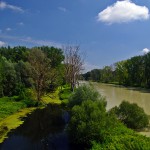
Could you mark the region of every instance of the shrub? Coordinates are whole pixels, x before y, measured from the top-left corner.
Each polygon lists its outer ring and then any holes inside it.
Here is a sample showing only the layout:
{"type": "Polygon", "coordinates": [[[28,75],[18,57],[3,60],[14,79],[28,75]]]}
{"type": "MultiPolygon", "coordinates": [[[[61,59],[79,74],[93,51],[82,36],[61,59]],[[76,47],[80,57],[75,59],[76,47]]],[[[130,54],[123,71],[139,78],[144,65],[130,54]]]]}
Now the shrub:
{"type": "Polygon", "coordinates": [[[82,85],[84,86],[80,86],[78,89],[77,87],[76,91],[70,96],[69,101],[69,106],[72,107],[75,105],[80,105],[83,101],[92,100],[90,101],[95,101],[100,100],[104,102],[104,103],[106,107],[106,103],[105,98],[100,95],[99,94],[96,90],[95,92],[95,89],[90,86],[82,85]]]}
{"type": "Polygon", "coordinates": [[[72,109],[72,116],[69,125],[69,130],[71,137],[72,140],[76,143],[81,144],[90,145],[90,141],[97,139],[101,140],[100,132],[103,127],[104,129],[104,127],[106,123],[105,116],[106,118],[106,113],[105,108],[103,102],[99,101],[96,101],[94,102],[90,100],[89,100],[82,102],[81,106],[74,106],[72,109]]]}
{"type": "Polygon", "coordinates": [[[120,120],[126,125],[127,125],[127,127],[134,129],[141,129],[147,126],[149,123],[148,115],[146,115],[143,109],[143,108],[140,107],[136,104],[135,103],[131,104],[129,102],[125,101],[123,101],[118,108],[116,106],[115,111],[115,112],[117,116],[119,119],[120,120]]]}

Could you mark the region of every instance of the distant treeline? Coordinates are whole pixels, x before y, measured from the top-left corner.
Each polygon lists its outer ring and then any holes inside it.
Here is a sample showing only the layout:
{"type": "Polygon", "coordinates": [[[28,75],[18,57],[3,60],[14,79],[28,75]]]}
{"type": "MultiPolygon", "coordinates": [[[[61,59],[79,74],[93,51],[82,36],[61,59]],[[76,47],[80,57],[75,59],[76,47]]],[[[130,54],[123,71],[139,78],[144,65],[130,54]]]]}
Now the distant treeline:
{"type": "Polygon", "coordinates": [[[127,86],[137,86],[141,87],[150,88],[150,53],[147,53],[147,54],[140,56],[136,56],[126,60],[118,62],[113,65],[109,66],[106,66],[102,69],[95,69],[88,72],[82,75],[85,80],[90,80],[98,82],[111,83],[116,83],[127,86]]]}

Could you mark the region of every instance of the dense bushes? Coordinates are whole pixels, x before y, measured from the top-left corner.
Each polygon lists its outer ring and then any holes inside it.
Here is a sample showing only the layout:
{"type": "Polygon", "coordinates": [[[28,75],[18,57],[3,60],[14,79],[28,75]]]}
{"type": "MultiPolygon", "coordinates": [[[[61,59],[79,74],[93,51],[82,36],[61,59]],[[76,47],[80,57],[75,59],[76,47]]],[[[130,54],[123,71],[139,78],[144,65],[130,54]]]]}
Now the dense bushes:
{"type": "Polygon", "coordinates": [[[92,140],[96,139],[100,141],[101,141],[101,137],[100,134],[101,128],[104,128],[106,124],[105,116],[106,118],[106,116],[104,104],[100,101],[92,102],[94,101],[89,100],[82,102],[81,106],[74,106],[72,110],[72,117],[70,121],[69,129],[73,139],[76,143],[89,145],[92,140]]]}
{"type": "Polygon", "coordinates": [[[110,133],[109,135],[105,135],[105,139],[102,143],[100,142],[96,142],[96,140],[92,142],[92,150],[149,150],[150,148],[150,138],[148,138],[138,134],[124,126],[125,125],[121,125],[115,128],[112,131],[108,132],[110,133]]]}
{"type": "Polygon", "coordinates": [[[134,129],[140,129],[145,127],[149,124],[149,120],[147,115],[145,113],[143,109],[136,104],[135,103],[131,104],[129,102],[125,101],[123,101],[120,105],[119,107],[115,107],[114,111],[120,121],[121,120],[126,126],[127,124],[127,127],[134,129]]]}
{"type": "Polygon", "coordinates": [[[100,95],[99,94],[97,91],[95,91],[93,87],[84,85],[82,86],[81,86],[78,88],[76,90],[71,96],[69,99],[69,106],[72,107],[75,105],[81,105],[81,103],[88,100],[95,101],[101,100],[102,101],[106,104],[105,98],[100,95]]]}

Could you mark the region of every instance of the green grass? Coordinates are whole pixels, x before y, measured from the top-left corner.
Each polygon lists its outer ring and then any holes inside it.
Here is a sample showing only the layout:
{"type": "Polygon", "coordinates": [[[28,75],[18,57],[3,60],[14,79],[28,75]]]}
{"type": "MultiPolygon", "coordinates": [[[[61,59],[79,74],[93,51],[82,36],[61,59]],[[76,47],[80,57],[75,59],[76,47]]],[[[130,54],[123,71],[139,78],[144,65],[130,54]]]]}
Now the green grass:
{"type": "Polygon", "coordinates": [[[63,88],[59,93],[60,100],[67,100],[70,96],[72,92],[71,92],[70,88],[63,88]]]}
{"type": "Polygon", "coordinates": [[[17,102],[13,100],[15,99],[7,97],[2,97],[4,98],[0,98],[0,121],[10,115],[16,112],[21,109],[26,107],[26,105],[23,101],[17,102]]]}
{"type": "MultiPolygon", "coordinates": [[[[10,115],[4,119],[0,121],[0,142],[1,144],[4,140],[5,139],[7,138],[7,134],[11,131],[9,130],[15,129],[22,124],[23,124],[23,122],[20,118],[24,117],[28,114],[35,110],[35,108],[24,108],[26,109],[22,109],[18,111],[18,112],[11,115],[10,115]]],[[[15,109],[12,110],[15,111],[15,109]]]]}
{"type": "Polygon", "coordinates": [[[7,134],[9,133],[11,129],[14,129],[21,125],[24,122],[19,118],[25,117],[28,113],[32,112],[35,108],[26,108],[27,106],[23,100],[21,101],[15,101],[19,98],[16,96],[12,97],[4,97],[0,98],[0,142],[1,144],[6,137],[7,139],[7,134]]]}
{"type": "Polygon", "coordinates": [[[42,99],[42,103],[47,104],[51,103],[52,104],[61,104],[62,103],[59,97],[59,89],[57,89],[57,90],[51,93],[49,93],[43,96],[42,99]]]}

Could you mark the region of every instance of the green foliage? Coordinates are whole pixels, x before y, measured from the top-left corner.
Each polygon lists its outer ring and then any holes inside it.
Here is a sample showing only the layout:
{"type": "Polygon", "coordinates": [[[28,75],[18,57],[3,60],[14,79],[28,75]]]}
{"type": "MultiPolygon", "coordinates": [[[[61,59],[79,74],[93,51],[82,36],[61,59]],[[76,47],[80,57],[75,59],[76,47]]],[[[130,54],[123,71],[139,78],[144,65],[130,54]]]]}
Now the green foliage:
{"type": "Polygon", "coordinates": [[[40,49],[45,53],[46,53],[48,58],[51,60],[51,64],[52,68],[55,68],[61,65],[61,63],[64,59],[63,51],[60,49],[53,47],[44,46],[42,47],[37,47],[40,49]]]}
{"type": "Polygon", "coordinates": [[[70,95],[71,97],[72,91],[69,89],[71,88],[66,88],[62,89],[59,93],[59,96],[60,100],[64,100],[69,99],[70,95]]]}
{"type": "Polygon", "coordinates": [[[134,122],[130,122],[130,126],[131,128],[131,123],[135,125],[134,127],[140,128],[142,124],[143,125],[145,121],[143,116],[145,116],[143,109],[139,108],[136,104],[129,104],[128,102],[124,102],[118,107],[113,108],[110,112],[106,112],[105,106],[105,102],[103,98],[101,99],[97,97],[93,100],[89,100],[89,96],[87,97],[85,96],[87,93],[83,96],[84,90],[85,92],[88,88],[88,93],[95,93],[92,88],[86,87],[84,86],[79,89],[81,90],[82,88],[83,92],[76,90],[74,94],[73,93],[74,99],[73,107],[74,106],[71,111],[71,120],[70,120],[68,128],[70,135],[71,138],[74,143],[84,145],[84,147],[89,148],[93,150],[149,150],[150,148],[150,138],[148,138],[138,134],[134,131],[128,128],[122,123],[118,120],[115,113],[121,111],[122,109],[125,114],[121,112],[119,118],[124,118],[128,117],[130,121],[134,119],[134,122]],[[138,119],[143,119],[139,121],[138,119]],[[75,93],[77,92],[78,94],[75,93]]]}
{"type": "Polygon", "coordinates": [[[104,99],[101,95],[100,96],[98,92],[94,90],[94,88],[89,86],[83,85],[78,88],[76,90],[70,97],[69,100],[69,106],[72,107],[75,105],[80,105],[83,101],[92,100],[90,101],[95,101],[100,100],[104,102],[106,106],[106,104],[105,97],[104,99]]]}
{"type": "Polygon", "coordinates": [[[136,56],[129,59],[118,62],[117,62],[112,66],[106,66],[102,69],[95,69],[82,75],[83,76],[85,80],[89,80],[101,82],[110,83],[116,82],[122,85],[129,86],[135,86],[147,88],[150,88],[150,53],[148,53],[142,56],[136,56]]]}
{"type": "Polygon", "coordinates": [[[72,116],[69,125],[69,130],[71,134],[71,139],[72,137],[73,141],[79,144],[91,145],[90,144],[90,142],[96,139],[99,141],[101,141],[101,129],[105,127],[106,123],[106,114],[104,105],[103,100],[96,101],[94,102],[90,100],[88,100],[82,102],[81,106],[74,106],[72,109],[72,116]]]}
{"type": "Polygon", "coordinates": [[[126,125],[127,125],[127,127],[134,129],[140,129],[145,127],[149,124],[149,120],[148,115],[146,115],[143,109],[143,108],[140,107],[136,104],[135,103],[131,104],[129,102],[125,101],[123,101],[118,108],[116,106],[115,112],[118,118],[126,125]]]}
{"type": "Polygon", "coordinates": [[[14,100],[16,97],[12,98],[6,97],[2,97],[4,98],[0,98],[0,120],[1,120],[6,117],[19,110],[26,107],[26,105],[23,101],[17,102],[14,100]]]}
{"type": "MultiPolygon", "coordinates": [[[[25,88],[29,88],[34,86],[35,85],[33,81],[33,76],[31,76],[31,72],[34,70],[35,77],[37,74],[37,70],[35,71],[31,66],[29,63],[29,59],[28,59],[31,54],[32,47],[31,49],[25,47],[21,47],[21,46],[11,48],[10,46],[6,47],[1,47],[0,50],[0,97],[18,95],[20,86],[25,86],[25,88]]],[[[61,63],[62,62],[64,58],[63,51],[60,49],[52,47],[48,47],[42,46],[44,47],[37,47],[38,50],[42,52],[38,55],[37,63],[39,62],[41,66],[42,65],[46,63],[48,59],[49,60],[49,64],[47,66],[41,67],[40,74],[41,72],[39,79],[43,78],[43,73],[47,68],[51,68],[51,71],[48,76],[44,78],[50,77],[49,78],[48,82],[43,83],[48,85],[46,88],[40,87],[45,92],[50,89],[54,90],[63,83],[63,74],[64,70],[61,63]],[[44,59],[39,59],[44,57],[43,56],[43,55],[48,58],[41,62],[40,61],[44,59]]],[[[34,61],[32,58],[30,59],[34,61]]]]}
{"type": "Polygon", "coordinates": [[[106,134],[105,137],[104,141],[102,142],[101,143],[96,141],[96,140],[92,142],[93,146],[92,145],[92,150],[149,150],[150,148],[150,138],[148,138],[138,134],[124,126],[123,124],[118,124],[116,127],[108,131],[109,133],[110,134],[106,134]]]}
{"type": "Polygon", "coordinates": [[[16,94],[16,84],[17,80],[15,79],[17,79],[16,72],[14,66],[14,62],[13,64],[10,60],[9,62],[5,57],[0,57],[0,74],[1,78],[0,80],[1,84],[0,91],[0,97],[5,96],[11,96],[15,94],[16,94]]]}

